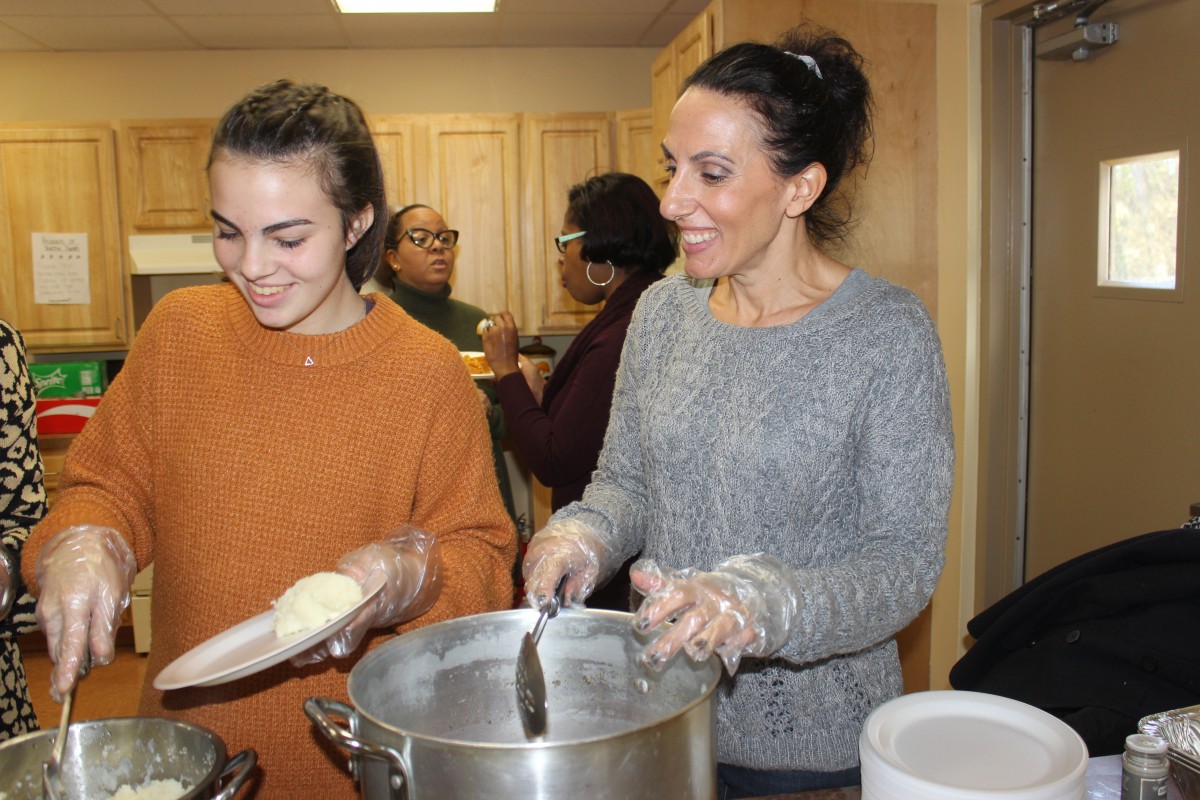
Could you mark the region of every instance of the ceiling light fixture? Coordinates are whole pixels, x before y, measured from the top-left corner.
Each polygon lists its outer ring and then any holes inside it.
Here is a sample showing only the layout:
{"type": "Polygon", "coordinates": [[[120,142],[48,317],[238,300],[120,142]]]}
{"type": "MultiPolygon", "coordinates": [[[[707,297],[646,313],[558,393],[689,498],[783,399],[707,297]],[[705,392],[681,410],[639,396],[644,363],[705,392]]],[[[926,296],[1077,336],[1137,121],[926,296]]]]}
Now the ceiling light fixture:
{"type": "Polygon", "coordinates": [[[495,11],[499,0],[334,0],[341,13],[467,13],[490,13],[495,11]]]}

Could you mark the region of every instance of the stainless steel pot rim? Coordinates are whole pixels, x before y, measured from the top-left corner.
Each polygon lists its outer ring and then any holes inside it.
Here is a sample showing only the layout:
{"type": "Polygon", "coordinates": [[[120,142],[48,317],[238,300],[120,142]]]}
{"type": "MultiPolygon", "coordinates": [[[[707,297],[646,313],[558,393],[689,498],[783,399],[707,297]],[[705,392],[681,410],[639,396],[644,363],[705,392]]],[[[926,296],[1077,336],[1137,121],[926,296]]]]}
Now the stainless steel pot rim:
{"type": "MultiPolygon", "coordinates": [[[[636,738],[648,731],[685,715],[706,701],[716,689],[721,675],[719,662],[713,657],[702,664],[694,664],[693,669],[708,672],[705,690],[668,714],[616,733],[558,741],[539,740],[516,742],[489,742],[470,739],[462,739],[413,731],[382,720],[357,704],[350,689],[355,676],[353,670],[348,680],[348,691],[350,702],[359,718],[415,741],[498,752],[550,751],[575,748],[594,742],[616,742],[626,738],[636,738]]],[[[421,634],[435,635],[435,628],[460,627],[483,620],[502,621],[508,618],[525,618],[531,628],[539,613],[531,608],[522,608],[457,618],[412,631],[377,647],[365,656],[356,667],[368,664],[369,659],[385,658],[390,650],[399,648],[421,634]]],[[[564,608],[557,618],[584,615],[596,618],[626,619],[632,630],[632,613],[601,609],[578,609],[564,608]]],[[[513,724],[519,726],[521,721],[514,715],[513,724]]],[[[686,655],[680,654],[677,658],[686,660],[686,655]]]]}
{"type": "MultiPolygon", "coordinates": [[[[70,731],[82,731],[86,729],[117,727],[128,723],[137,724],[165,725],[176,728],[186,729],[211,739],[219,762],[227,755],[223,740],[212,730],[190,722],[163,717],[145,716],[128,716],[124,717],[103,718],[74,722],[70,724],[70,731]]],[[[40,738],[53,739],[57,729],[50,728],[25,733],[9,739],[0,743],[0,750],[15,746],[20,743],[40,738]]]]}

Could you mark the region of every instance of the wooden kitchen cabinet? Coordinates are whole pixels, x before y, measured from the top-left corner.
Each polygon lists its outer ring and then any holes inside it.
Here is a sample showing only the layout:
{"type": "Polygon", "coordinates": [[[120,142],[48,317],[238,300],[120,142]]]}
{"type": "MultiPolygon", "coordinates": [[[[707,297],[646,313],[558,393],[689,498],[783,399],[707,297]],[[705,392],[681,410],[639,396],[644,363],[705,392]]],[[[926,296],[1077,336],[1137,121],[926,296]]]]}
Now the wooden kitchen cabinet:
{"type": "Polygon", "coordinates": [[[415,188],[414,145],[416,135],[414,120],[404,117],[381,116],[367,118],[379,154],[384,175],[385,189],[388,204],[394,209],[416,202],[429,202],[419,199],[415,188]]]}
{"type": "Polygon", "coordinates": [[[127,295],[122,267],[116,176],[114,132],[110,123],[96,124],[78,123],[68,127],[29,125],[0,127],[0,314],[21,331],[31,353],[72,352],[123,349],[128,345],[127,295]],[[83,270],[42,269],[35,279],[33,234],[86,234],[85,252],[63,256],[70,259],[86,256],[83,270]],[[59,297],[81,296],[84,302],[38,303],[37,287],[48,288],[49,275],[56,272],[60,287],[69,283],[73,291],[59,297]]]}
{"type": "Polygon", "coordinates": [[[516,114],[473,114],[469,115],[430,115],[423,117],[425,132],[422,150],[418,151],[417,161],[428,173],[423,193],[419,181],[416,202],[424,202],[441,212],[450,226],[461,231],[453,283],[453,297],[492,312],[511,310],[523,326],[521,274],[522,255],[521,236],[523,214],[521,207],[520,119],[516,114]]]}
{"type": "Polygon", "coordinates": [[[205,170],[215,123],[209,120],[170,120],[142,121],[123,121],[120,126],[120,188],[123,214],[127,234],[148,233],[176,233],[211,230],[209,211],[211,205],[205,170]]]}
{"type": "MultiPolygon", "coordinates": [[[[651,66],[652,134],[656,147],[665,137],[670,114],[678,95],[680,84],[706,59],[714,52],[713,26],[714,8],[710,7],[695,17],[659,54],[651,66]]],[[[664,171],[658,170],[651,184],[660,196],[669,179],[664,171]]]]}
{"type": "Polygon", "coordinates": [[[572,114],[526,114],[524,120],[524,200],[522,207],[526,216],[524,230],[527,237],[521,280],[526,289],[525,325],[521,332],[544,334],[576,332],[595,316],[599,307],[581,305],[560,284],[557,249],[551,240],[561,232],[567,205],[567,190],[589,177],[614,169],[610,115],[602,113],[576,113],[572,114]]]}
{"type": "Polygon", "coordinates": [[[638,109],[639,110],[616,111],[615,116],[615,134],[616,170],[639,176],[653,187],[665,176],[662,161],[660,144],[661,140],[655,138],[652,109],[638,109]]]}

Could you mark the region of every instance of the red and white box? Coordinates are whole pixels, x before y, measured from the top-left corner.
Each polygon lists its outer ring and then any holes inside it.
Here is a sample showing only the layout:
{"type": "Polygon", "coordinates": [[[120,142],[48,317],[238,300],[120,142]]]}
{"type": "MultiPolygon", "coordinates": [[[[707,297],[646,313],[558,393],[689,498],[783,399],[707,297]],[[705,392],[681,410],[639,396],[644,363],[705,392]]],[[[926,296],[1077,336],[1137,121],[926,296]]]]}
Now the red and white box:
{"type": "Polygon", "coordinates": [[[100,397],[92,398],[65,398],[39,399],[36,404],[36,416],[38,436],[79,433],[94,413],[100,402],[100,397]]]}

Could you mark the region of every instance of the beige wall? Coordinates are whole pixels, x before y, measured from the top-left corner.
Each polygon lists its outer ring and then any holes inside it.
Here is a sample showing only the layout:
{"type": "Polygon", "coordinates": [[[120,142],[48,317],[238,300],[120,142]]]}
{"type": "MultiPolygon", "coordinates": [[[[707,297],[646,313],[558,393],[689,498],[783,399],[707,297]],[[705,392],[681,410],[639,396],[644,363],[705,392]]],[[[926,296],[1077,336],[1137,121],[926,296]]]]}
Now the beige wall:
{"type": "Polygon", "coordinates": [[[358,101],[367,114],[463,112],[495,112],[604,111],[650,107],[650,66],[657,50],[649,48],[462,49],[327,51],[226,51],[102,53],[0,53],[0,121],[121,119],[127,118],[216,117],[249,89],[280,77],[319,82],[358,101]]]}

